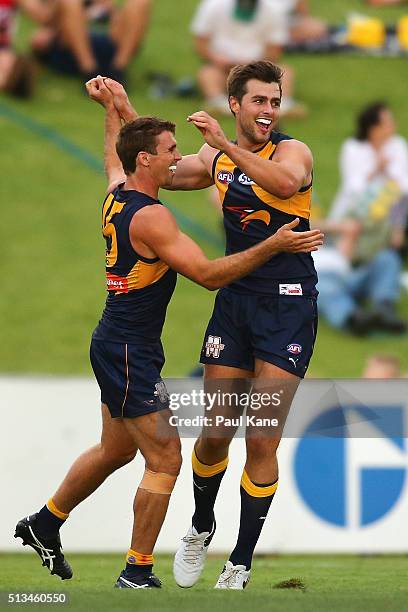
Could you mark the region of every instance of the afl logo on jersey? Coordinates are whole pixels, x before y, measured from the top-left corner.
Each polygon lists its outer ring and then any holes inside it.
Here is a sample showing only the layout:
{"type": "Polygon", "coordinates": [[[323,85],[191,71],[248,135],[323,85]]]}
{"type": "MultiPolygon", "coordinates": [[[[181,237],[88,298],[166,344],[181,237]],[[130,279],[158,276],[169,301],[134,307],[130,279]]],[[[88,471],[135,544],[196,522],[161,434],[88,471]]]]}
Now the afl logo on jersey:
{"type": "Polygon", "coordinates": [[[242,173],[239,177],[238,179],[241,184],[249,186],[249,185],[253,185],[255,184],[254,181],[249,178],[246,174],[242,173]]]}
{"type": "Polygon", "coordinates": [[[233,183],[234,179],[234,175],[229,172],[222,171],[218,172],[217,177],[218,182],[225,184],[233,183]]]}
{"type": "Polygon", "coordinates": [[[298,344],[294,343],[291,344],[287,346],[287,351],[293,354],[300,354],[302,351],[302,346],[298,344]]]}

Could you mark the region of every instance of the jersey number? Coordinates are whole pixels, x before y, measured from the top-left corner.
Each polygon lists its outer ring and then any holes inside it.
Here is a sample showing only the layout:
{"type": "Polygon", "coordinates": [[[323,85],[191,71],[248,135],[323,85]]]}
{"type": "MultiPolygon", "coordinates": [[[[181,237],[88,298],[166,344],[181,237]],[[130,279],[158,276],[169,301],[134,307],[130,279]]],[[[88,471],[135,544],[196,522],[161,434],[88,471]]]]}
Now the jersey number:
{"type": "Polygon", "coordinates": [[[115,202],[112,193],[106,200],[103,210],[103,235],[106,241],[106,267],[112,267],[116,264],[118,253],[117,237],[115,225],[111,221],[114,215],[120,213],[124,207],[124,203],[115,202]]]}

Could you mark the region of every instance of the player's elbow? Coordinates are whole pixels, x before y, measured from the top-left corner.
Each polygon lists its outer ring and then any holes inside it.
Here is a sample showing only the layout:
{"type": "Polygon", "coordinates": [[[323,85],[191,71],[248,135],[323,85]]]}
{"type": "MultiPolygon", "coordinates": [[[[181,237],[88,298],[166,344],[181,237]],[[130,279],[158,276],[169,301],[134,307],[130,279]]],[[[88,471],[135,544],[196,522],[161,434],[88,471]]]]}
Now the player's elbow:
{"type": "Polygon", "coordinates": [[[298,181],[291,177],[286,177],[279,181],[274,187],[274,192],[276,196],[283,200],[287,200],[294,196],[297,192],[299,188],[298,181]]]}
{"type": "Polygon", "coordinates": [[[194,281],[209,291],[216,291],[229,283],[231,275],[226,273],[223,263],[223,258],[219,258],[215,260],[208,260],[205,258],[200,264],[196,263],[195,270],[194,281]]]}
{"type": "Polygon", "coordinates": [[[208,291],[212,292],[216,291],[225,286],[225,284],[224,283],[216,282],[208,282],[205,287],[208,291]]]}
{"type": "Polygon", "coordinates": [[[215,291],[219,289],[224,285],[221,283],[209,278],[201,278],[201,279],[197,281],[201,286],[209,291],[215,291]]]}
{"type": "Polygon", "coordinates": [[[194,280],[201,286],[209,291],[215,291],[225,285],[213,274],[211,270],[204,269],[198,273],[194,280]]]}

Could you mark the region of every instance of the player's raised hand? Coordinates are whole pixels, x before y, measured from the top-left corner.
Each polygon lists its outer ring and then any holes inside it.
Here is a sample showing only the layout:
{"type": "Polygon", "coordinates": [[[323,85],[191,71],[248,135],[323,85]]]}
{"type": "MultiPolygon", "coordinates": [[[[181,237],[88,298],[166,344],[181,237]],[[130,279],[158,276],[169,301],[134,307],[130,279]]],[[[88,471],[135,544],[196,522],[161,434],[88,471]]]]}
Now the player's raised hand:
{"type": "Polygon", "coordinates": [[[103,106],[105,109],[114,108],[113,97],[111,92],[106,85],[103,76],[99,75],[96,77],[91,79],[86,83],[86,87],[89,97],[103,106]]]}
{"type": "Polygon", "coordinates": [[[187,121],[193,123],[202,134],[208,145],[222,151],[228,144],[228,140],[217,120],[204,111],[199,111],[187,117],[187,121]]]}
{"type": "Polygon", "coordinates": [[[301,223],[298,217],[291,222],[280,227],[273,236],[276,247],[279,251],[297,253],[306,253],[318,250],[319,247],[323,244],[324,234],[318,229],[301,232],[293,231],[301,223]]]}
{"type": "Polygon", "coordinates": [[[137,118],[138,116],[136,112],[133,108],[129,100],[128,95],[125,89],[122,84],[115,80],[110,78],[104,78],[105,85],[106,85],[112,94],[113,98],[113,102],[116,109],[119,113],[123,120],[128,121],[137,118]]]}

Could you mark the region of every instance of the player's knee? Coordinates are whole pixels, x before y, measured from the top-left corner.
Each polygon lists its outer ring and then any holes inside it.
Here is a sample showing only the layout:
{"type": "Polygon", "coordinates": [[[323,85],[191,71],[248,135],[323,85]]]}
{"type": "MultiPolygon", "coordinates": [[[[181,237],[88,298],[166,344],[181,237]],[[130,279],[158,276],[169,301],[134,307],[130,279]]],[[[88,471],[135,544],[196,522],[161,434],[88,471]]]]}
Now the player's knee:
{"type": "Polygon", "coordinates": [[[181,447],[179,439],[171,439],[166,442],[166,444],[162,445],[159,452],[146,458],[146,467],[144,475],[139,487],[151,493],[164,494],[170,495],[176,482],[182,464],[181,447]]]}
{"type": "Polygon", "coordinates": [[[258,462],[263,460],[268,459],[272,460],[276,458],[276,452],[279,444],[279,440],[268,438],[249,438],[246,443],[247,451],[247,457],[249,461],[254,461],[258,462]]]}
{"type": "Polygon", "coordinates": [[[179,439],[172,440],[168,444],[164,450],[163,457],[162,465],[162,469],[166,467],[165,471],[171,474],[178,476],[181,468],[182,462],[181,448],[181,444],[179,439]]]}
{"type": "Polygon", "coordinates": [[[203,454],[217,454],[224,450],[225,450],[227,454],[231,439],[229,438],[215,437],[213,438],[201,438],[197,447],[200,455],[203,454]]]}
{"type": "Polygon", "coordinates": [[[167,473],[176,476],[179,474],[182,464],[181,445],[179,439],[170,439],[163,444],[157,452],[149,454],[146,458],[146,465],[151,471],[161,473],[167,473]]]}

